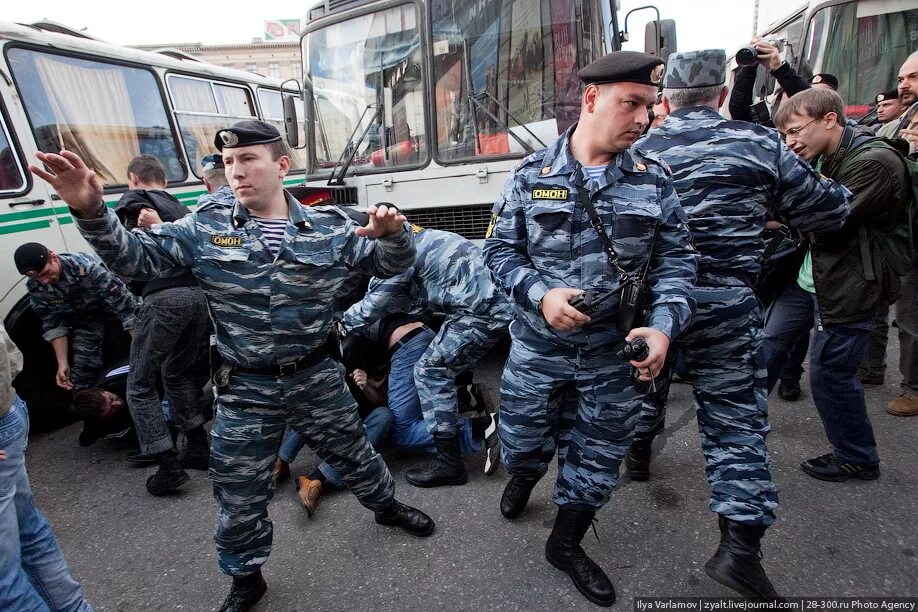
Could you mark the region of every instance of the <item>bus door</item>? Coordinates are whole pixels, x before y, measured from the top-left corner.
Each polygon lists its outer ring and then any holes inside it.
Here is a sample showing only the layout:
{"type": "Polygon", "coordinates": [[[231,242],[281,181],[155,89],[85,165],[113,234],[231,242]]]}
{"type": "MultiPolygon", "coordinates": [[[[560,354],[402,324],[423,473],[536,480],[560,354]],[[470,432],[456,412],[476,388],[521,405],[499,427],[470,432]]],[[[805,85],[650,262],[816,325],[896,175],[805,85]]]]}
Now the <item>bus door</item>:
{"type": "Polygon", "coordinates": [[[52,199],[52,194],[46,183],[32,176],[28,169],[28,164],[38,162],[34,157],[35,151],[18,97],[13,95],[10,83],[0,77],[0,173],[0,271],[0,313],[3,319],[13,306],[25,293],[24,277],[20,275],[14,264],[13,255],[19,246],[28,242],[38,242],[57,252],[65,250],[64,243],[58,216],[65,216],[69,219],[67,207],[59,200],[52,199]]]}

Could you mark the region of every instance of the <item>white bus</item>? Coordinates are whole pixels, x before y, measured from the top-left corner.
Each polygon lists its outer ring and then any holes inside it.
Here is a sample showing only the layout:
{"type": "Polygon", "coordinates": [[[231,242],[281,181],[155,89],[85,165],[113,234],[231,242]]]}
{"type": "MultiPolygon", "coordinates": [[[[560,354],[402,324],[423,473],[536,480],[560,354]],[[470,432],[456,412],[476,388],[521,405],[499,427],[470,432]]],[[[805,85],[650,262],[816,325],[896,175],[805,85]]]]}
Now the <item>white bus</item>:
{"type": "MultiPolygon", "coordinates": [[[[41,338],[39,321],[28,305],[24,283],[13,263],[13,251],[24,242],[38,242],[59,253],[90,250],[76,230],[66,206],[44,181],[34,179],[27,170],[37,151],[56,152],[64,147],[79,154],[97,174],[104,185],[104,200],[112,207],[127,188],[126,166],[138,154],[156,155],[166,169],[169,191],[190,207],[204,191],[201,176],[201,157],[216,151],[212,143],[216,129],[239,120],[258,117],[274,123],[283,130],[281,82],[245,72],[220,68],[171,51],[150,53],[108,44],[46,21],[32,25],[0,24],[0,249],[0,317],[25,356],[25,370],[16,381],[17,390],[29,404],[37,428],[52,426],[66,417],[66,397],[54,385],[55,364],[50,345],[41,338]]],[[[126,338],[116,335],[105,351],[113,360],[126,355],[126,338]]],[[[287,177],[290,184],[302,182],[302,170],[287,177]]],[[[297,153],[295,166],[304,167],[297,153]]]]}
{"type": "MultiPolygon", "coordinates": [[[[869,112],[877,94],[895,88],[899,69],[908,55],[918,49],[918,0],[812,0],[765,29],[761,34],[785,40],[785,58],[805,79],[821,73],[835,74],[840,84],[838,92],[847,105],[846,113],[855,118],[860,118],[869,112]]],[[[774,103],[775,85],[773,78],[759,80],[756,93],[774,103]]]]}
{"type": "MultiPolygon", "coordinates": [[[[455,232],[471,239],[483,239],[493,206],[510,171],[529,153],[547,146],[578,118],[580,98],[579,68],[620,46],[618,8],[616,0],[379,0],[375,1],[325,0],[309,10],[302,38],[305,92],[301,118],[305,115],[306,188],[296,192],[304,200],[328,200],[361,208],[379,202],[392,202],[418,225],[455,232]]],[[[664,38],[664,53],[676,50],[673,22],[660,22],[660,36],[648,40],[664,38]]],[[[298,123],[288,110],[290,124],[298,123]]]]}

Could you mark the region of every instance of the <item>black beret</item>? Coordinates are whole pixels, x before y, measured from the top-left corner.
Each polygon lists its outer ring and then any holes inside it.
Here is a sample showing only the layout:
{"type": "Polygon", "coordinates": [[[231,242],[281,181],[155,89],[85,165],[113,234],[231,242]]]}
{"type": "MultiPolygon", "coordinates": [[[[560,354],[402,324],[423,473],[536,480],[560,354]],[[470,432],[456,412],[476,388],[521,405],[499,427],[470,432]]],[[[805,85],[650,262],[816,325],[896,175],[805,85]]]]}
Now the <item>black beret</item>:
{"type": "Polygon", "coordinates": [[[813,76],[810,81],[811,84],[823,84],[827,85],[837,92],[839,86],[839,82],[836,76],[826,73],[821,73],[813,76]]]}
{"type": "Polygon", "coordinates": [[[202,166],[202,170],[206,171],[216,169],[220,169],[225,168],[222,155],[218,154],[211,154],[202,158],[201,162],[202,166]]]}
{"type": "Polygon", "coordinates": [[[50,258],[50,252],[44,245],[34,242],[30,242],[22,245],[15,251],[14,256],[15,265],[20,273],[24,275],[32,271],[39,271],[43,269],[50,258]]]}
{"type": "Polygon", "coordinates": [[[657,57],[644,53],[629,51],[616,51],[602,57],[583,68],[578,73],[578,77],[586,84],[597,84],[625,82],[656,86],[660,83],[663,71],[662,67],[664,62],[657,57]]]}
{"type": "Polygon", "coordinates": [[[877,94],[875,100],[877,104],[884,101],[898,99],[898,90],[894,89],[888,91],[877,94]]]}
{"type": "Polygon", "coordinates": [[[226,148],[235,148],[253,145],[273,143],[281,140],[281,136],[277,128],[266,122],[255,120],[246,120],[238,122],[230,127],[217,131],[214,141],[215,146],[219,152],[226,148]]]}

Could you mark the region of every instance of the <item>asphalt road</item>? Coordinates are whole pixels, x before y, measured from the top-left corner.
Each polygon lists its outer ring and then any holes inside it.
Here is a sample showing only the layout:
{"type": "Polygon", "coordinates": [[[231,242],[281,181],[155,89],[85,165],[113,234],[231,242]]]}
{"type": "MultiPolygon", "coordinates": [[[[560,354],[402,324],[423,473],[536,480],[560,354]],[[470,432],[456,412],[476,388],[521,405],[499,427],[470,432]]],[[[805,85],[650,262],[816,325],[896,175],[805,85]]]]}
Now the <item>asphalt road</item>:
{"type": "MultiPolygon", "coordinates": [[[[274,549],[263,571],[270,587],[257,611],[370,610],[580,610],[592,608],[564,575],[545,562],[542,551],[556,511],[550,500],[555,468],[538,484],[527,511],[514,523],[504,520],[497,505],[508,476],[503,469],[490,478],[482,474],[483,454],[466,458],[472,479],[466,486],[424,490],[406,484],[403,473],[424,458],[385,447],[383,453],[396,478],[398,499],[423,509],[438,521],[435,535],[422,540],[375,524],[372,515],[346,492],[324,496],[314,519],[307,519],[290,481],[279,487],[269,511],[274,524],[274,549]]],[[[72,569],[96,610],[213,610],[221,603],[230,581],[217,570],[212,540],[217,507],[204,472],[195,472],[181,494],[155,499],[143,487],[154,468],[130,468],[123,460],[124,453],[101,442],[87,450],[77,446],[78,424],[33,438],[28,451],[28,467],[37,505],[47,514],[72,569]]],[[[918,500],[918,418],[897,418],[884,413],[885,405],[898,395],[898,343],[890,338],[890,374],[885,385],[867,388],[868,403],[882,458],[882,478],[872,482],[825,483],[811,479],[799,471],[800,460],[828,451],[820,421],[808,393],[794,404],[772,397],[769,445],[781,503],[777,521],[763,542],[764,563],[778,590],[787,596],[918,596],[918,528],[914,525],[918,500]]],[[[719,597],[733,594],[704,575],[703,566],[719,540],[715,517],[707,508],[708,493],[689,386],[674,384],[666,433],[657,441],[652,480],[647,483],[624,482],[598,516],[597,537],[588,532],[583,545],[615,582],[620,598],[614,609],[632,609],[632,598],[659,596],[719,597]]],[[[502,363],[497,355],[479,368],[478,379],[495,390],[502,363]]],[[[306,451],[294,462],[294,471],[310,472],[317,460],[306,451]]]]}

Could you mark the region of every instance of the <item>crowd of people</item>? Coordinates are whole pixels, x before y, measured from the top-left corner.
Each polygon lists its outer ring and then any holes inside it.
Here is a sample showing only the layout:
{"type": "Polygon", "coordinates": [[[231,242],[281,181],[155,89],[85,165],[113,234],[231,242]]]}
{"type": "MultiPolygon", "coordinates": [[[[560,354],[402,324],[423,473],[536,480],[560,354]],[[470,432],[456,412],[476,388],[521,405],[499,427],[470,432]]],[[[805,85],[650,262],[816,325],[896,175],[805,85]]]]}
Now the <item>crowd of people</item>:
{"type": "MultiPolygon", "coordinates": [[[[544,555],[591,603],[609,607],[616,599],[614,584],[581,545],[585,534],[617,485],[622,462],[633,481],[649,479],[654,439],[664,428],[669,383],[676,376],[691,385],[721,543],[704,567],[710,578],[756,601],[782,601],[762,565],[760,543],[779,506],[767,448],[769,392],[775,385],[786,400],[800,397],[799,374],[786,374],[787,363],[810,352],[810,387],[832,451],[802,461],[803,472],[820,480],[877,479],[881,465],[861,385],[883,383],[889,311],[894,308],[900,339],[903,394],[887,407],[894,416],[918,416],[915,233],[912,150],[918,137],[910,122],[918,107],[918,53],[906,59],[896,89],[876,95],[880,134],[847,118],[835,76],[824,74],[805,80],[782,61],[774,44],[756,39],[758,59],[779,81],[786,97],[773,114],[750,111],[756,66],[741,69],[732,92],[726,87],[727,58],[723,49],[674,54],[666,62],[643,53],[614,52],[582,69],[581,118],[555,142],[521,161],[495,204],[483,249],[456,234],[412,225],[391,204],[372,205],[364,212],[330,206],[304,207],[282,188],[291,161],[279,131],[263,121],[241,121],[214,134],[217,154],[204,159],[205,194],[191,213],[166,191],[165,173],[155,157],[139,156],[128,166],[128,190],[113,211],[103,204],[100,181],[74,152],[40,153],[31,171],[58,191],[96,255],[55,253],[35,242],[20,246],[14,257],[57,359],[56,384],[74,393],[73,410],[85,421],[81,444],[131,431],[137,446],[127,459],[159,466],[145,484],[150,495],[172,494],[190,479],[186,470],[208,469],[220,513],[215,541],[220,569],[233,580],[221,611],[248,611],[268,589],[261,571],[273,544],[267,505],[302,447],[309,444],[321,461],[311,473],[295,477],[298,498],[311,518],[325,492],[348,489],[383,524],[426,538],[436,529],[429,515],[395,500],[395,482],[377,448],[385,442],[431,452],[433,460],[406,473],[408,483],[421,488],[463,485],[469,480],[462,454],[484,452],[487,475],[503,464],[510,476],[498,506],[508,521],[524,513],[535,485],[558,457],[553,499],[558,509],[544,555]],[[476,365],[501,338],[510,338],[498,409],[470,379],[476,365]],[[129,366],[106,374],[102,363],[103,321],[115,318],[132,336],[129,366]],[[730,120],[718,113],[729,97],[730,120]]],[[[0,497],[0,523],[20,514],[18,567],[5,568],[0,600],[12,606],[43,601],[53,609],[89,609],[24,481],[9,497],[0,497]],[[38,540],[48,545],[58,583],[46,586],[34,570],[38,540]]],[[[28,412],[9,386],[22,361],[6,337],[0,376],[2,472],[22,481],[28,412]]]]}

